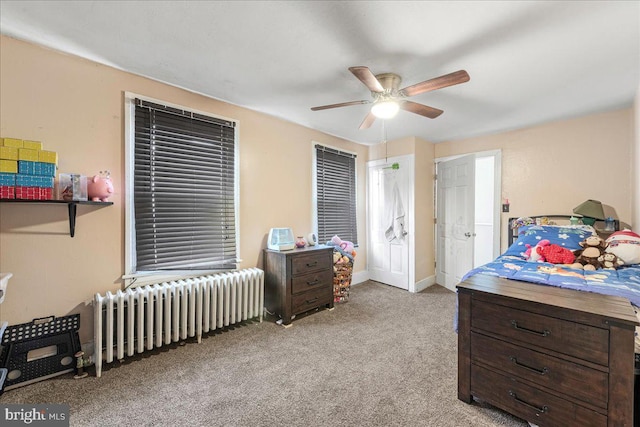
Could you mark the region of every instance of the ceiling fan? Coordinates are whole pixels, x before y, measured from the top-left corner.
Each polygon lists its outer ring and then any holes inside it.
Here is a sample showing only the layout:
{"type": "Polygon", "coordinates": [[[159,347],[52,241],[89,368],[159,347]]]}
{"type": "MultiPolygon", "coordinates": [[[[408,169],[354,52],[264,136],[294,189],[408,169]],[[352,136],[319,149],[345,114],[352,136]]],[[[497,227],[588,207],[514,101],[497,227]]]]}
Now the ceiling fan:
{"type": "Polygon", "coordinates": [[[393,73],[386,73],[375,75],[366,66],[356,66],[348,68],[371,92],[373,100],[367,100],[353,101],[314,107],[310,110],[315,111],[362,104],[373,104],[371,110],[360,125],[360,129],[370,128],[376,118],[391,118],[401,109],[433,119],[442,114],[442,110],[407,100],[405,99],[419,94],[470,81],[470,77],[464,69],[425,81],[400,89],[401,77],[393,73]]]}

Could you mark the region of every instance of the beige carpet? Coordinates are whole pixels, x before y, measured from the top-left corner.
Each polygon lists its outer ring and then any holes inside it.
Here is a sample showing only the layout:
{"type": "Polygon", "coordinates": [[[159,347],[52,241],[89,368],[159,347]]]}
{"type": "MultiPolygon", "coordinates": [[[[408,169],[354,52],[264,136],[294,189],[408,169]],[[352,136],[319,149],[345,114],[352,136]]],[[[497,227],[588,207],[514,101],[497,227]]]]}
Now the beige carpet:
{"type": "Polygon", "coordinates": [[[0,398],[0,403],[66,403],[71,406],[71,426],[177,426],[456,426],[527,426],[526,422],[479,402],[469,405],[457,400],[457,337],[452,327],[456,295],[438,285],[416,295],[374,282],[352,286],[350,302],[338,305],[333,311],[324,310],[295,320],[290,328],[278,327],[271,318],[262,323],[249,323],[206,337],[201,344],[189,343],[115,365],[103,372],[102,378],[89,377],[78,381],[69,374],[5,392],[0,398]]]}

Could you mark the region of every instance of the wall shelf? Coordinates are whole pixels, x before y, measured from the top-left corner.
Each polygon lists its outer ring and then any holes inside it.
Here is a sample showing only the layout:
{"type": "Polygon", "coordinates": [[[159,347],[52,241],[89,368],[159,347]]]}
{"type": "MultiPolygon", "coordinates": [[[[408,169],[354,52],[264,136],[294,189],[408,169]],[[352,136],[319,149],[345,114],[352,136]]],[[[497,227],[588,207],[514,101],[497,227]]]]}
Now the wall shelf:
{"type": "Polygon", "coordinates": [[[74,238],[76,221],[77,207],[79,205],[88,205],[96,207],[103,207],[113,205],[113,202],[80,201],[51,200],[32,200],[10,199],[0,199],[0,203],[27,204],[63,204],[68,206],[70,236],[74,238]]]}

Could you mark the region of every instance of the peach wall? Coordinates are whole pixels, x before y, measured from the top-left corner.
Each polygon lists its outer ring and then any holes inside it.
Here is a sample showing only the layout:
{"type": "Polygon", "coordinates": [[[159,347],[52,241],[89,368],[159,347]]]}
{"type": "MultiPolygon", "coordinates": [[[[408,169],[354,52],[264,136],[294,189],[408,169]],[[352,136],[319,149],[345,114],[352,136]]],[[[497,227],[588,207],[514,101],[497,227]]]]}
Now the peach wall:
{"type": "Polygon", "coordinates": [[[63,316],[72,313],[81,313],[81,341],[86,341],[92,337],[92,313],[88,305],[95,293],[119,289],[124,271],[124,138],[123,93],[127,91],[239,121],[240,173],[240,244],[241,268],[262,266],[261,254],[270,226],[291,226],[296,234],[309,234],[313,225],[311,175],[313,141],[357,153],[359,249],[354,271],[361,272],[366,264],[365,194],[367,147],[281,120],[105,66],[5,37],[0,37],[0,136],[43,141],[44,148],[59,152],[59,172],[74,172],[91,175],[105,169],[111,170],[116,186],[113,206],[96,209],[81,206],[78,213],[76,237],[69,238],[66,206],[1,204],[0,209],[0,271],[13,273],[5,302],[0,307],[0,318],[14,324],[49,315],[63,316]]]}
{"type": "Polygon", "coordinates": [[[506,247],[507,218],[512,217],[551,214],[572,214],[572,208],[587,199],[600,200],[605,206],[605,214],[610,214],[627,223],[632,222],[632,204],[639,202],[631,197],[632,166],[630,161],[633,141],[633,112],[631,108],[627,108],[499,134],[435,144],[435,158],[498,149],[502,149],[502,197],[510,199],[511,213],[502,213],[502,249],[506,247]]]}

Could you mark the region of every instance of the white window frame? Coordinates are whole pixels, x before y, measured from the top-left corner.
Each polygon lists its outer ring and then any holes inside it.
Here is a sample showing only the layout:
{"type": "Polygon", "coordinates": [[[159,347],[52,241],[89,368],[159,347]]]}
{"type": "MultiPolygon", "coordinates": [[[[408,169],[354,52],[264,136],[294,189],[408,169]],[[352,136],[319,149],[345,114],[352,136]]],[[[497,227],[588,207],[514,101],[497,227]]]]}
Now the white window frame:
{"type": "MultiPolygon", "coordinates": [[[[358,235],[358,240],[360,240],[361,236],[357,229],[358,229],[357,209],[358,203],[358,154],[357,152],[344,149],[312,140],[311,148],[312,154],[312,166],[311,170],[312,178],[312,199],[311,214],[314,233],[317,239],[319,238],[318,229],[318,206],[317,199],[318,201],[317,184],[317,158],[316,145],[318,145],[335,150],[354,155],[356,157],[354,173],[354,180],[356,188],[355,195],[356,217],[356,231],[358,235]]],[[[359,243],[354,241],[354,247],[359,247],[359,243]]],[[[316,242],[319,244],[326,244],[326,242],[316,242]]]]}
{"type": "Polygon", "coordinates": [[[135,98],[212,117],[236,123],[234,146],[234,206],[236,238],[236,252],[237,262],[241,263],[240,248],[240,206],[239,141],[239,121],[203,111],[140,95],[130,92],[124,92],[124,104],[125,176],[124,186],[125,190],[125,234],[124,238],[125,248],[125,273],[122,277],[126,288],[139,286],[208,274],[219,273],[223,270],[175,270],[170,272],[162,271],[133,271],[135,265],[136,251],[134,203],[134,161],[135,139],[135,98]]]}

